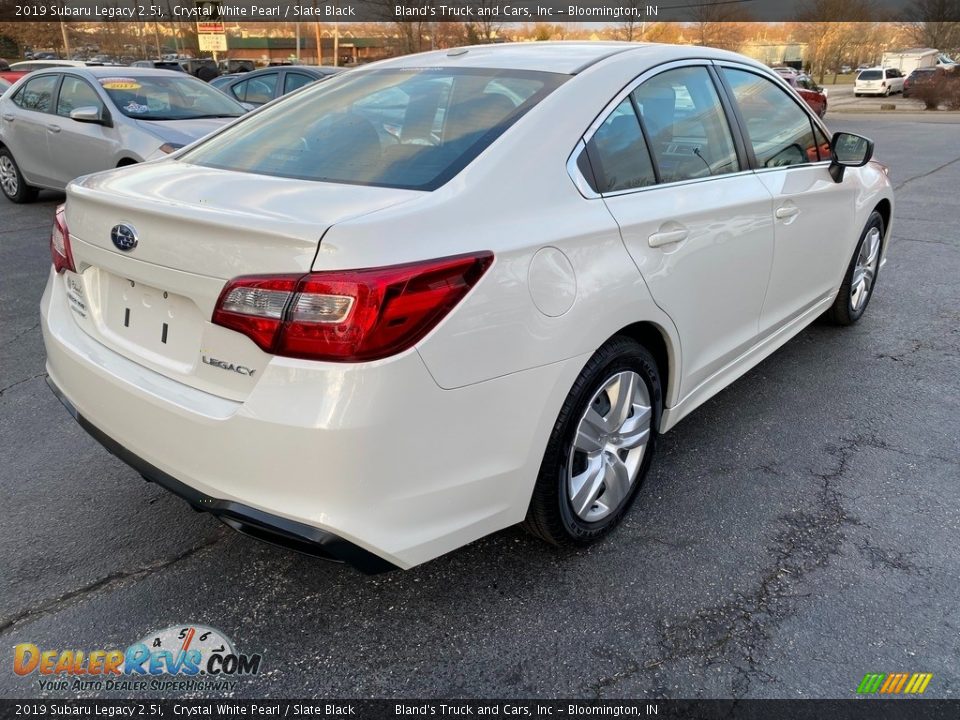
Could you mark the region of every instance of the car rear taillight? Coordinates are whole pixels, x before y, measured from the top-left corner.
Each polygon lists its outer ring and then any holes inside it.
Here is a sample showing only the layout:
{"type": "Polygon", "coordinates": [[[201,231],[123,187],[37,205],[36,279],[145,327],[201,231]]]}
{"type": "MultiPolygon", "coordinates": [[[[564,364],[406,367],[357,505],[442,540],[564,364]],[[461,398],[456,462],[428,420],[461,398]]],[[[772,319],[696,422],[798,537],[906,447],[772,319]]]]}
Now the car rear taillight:
{"type": "Polygon", "coordinates": [[[272,354],[306,359],[336,361],[369,361],[389,356],[409,348],[421,339],[455,307],[484,274],[494,260],[491,252],[473,254],[387,267],[287,275],[244,276],[230,280],[222,292],[212,317],[212,323],[246,334],[263,350],[272,354]]]}
{"type": "Polygon", "coordinates": [[[68,231],[65,220],[65,204],[61,204],[56,209],[54,223],[51,231],[50,248],[52,261],[57,274],[66,270],[75,271],[75,267],[72,254],[68,231]]]}

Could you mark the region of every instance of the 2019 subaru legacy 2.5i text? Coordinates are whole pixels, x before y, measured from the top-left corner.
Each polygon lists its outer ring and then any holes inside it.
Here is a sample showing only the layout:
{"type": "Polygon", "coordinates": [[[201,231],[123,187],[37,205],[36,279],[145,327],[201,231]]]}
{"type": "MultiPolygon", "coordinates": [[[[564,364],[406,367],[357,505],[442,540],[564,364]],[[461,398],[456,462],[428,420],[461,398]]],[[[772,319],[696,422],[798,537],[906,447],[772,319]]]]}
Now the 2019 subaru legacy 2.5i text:
{"type": "Polygon", "coordinates": [[[397,58],[351,71],[267,107],[165,159],[72,182],[52,235],[53,266],[41,305],[50,384],[87,430],[139,472],[243,532],[371,570],[413,566],[519,521],[551,543],[586,543],[605,535],[625,514],[652,460],[658,436],[824,313],[838,324],[854,323],[868,306],[890,233],[893,190],[867,139],[841,132],[833,136],[788,85],[762,65],[733,53],[693,47],[604,43],[535,43],[475,47],[397,58]]]}

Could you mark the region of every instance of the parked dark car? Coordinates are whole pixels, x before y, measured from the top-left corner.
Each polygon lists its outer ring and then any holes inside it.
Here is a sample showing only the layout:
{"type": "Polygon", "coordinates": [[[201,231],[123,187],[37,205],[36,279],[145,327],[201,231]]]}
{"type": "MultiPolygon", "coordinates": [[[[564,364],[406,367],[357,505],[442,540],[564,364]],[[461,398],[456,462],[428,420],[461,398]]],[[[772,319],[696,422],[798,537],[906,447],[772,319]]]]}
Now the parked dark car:
{"type": "Polygon", "coordinates": [[[256,70],[256,62],[251,59],[229,59],[225,60],[220,60],[218,64],[220,69],[223,74],[230,74],[251,72],[256,70]]]}
{"type": "Polygon", "coordinates": [[[905,80],[902,94],[904,98],[909,98],[916,90],[918,86],[934,82],[945,75],[945,71],[941,68],[935,67],[926,67],[913,70],[905,80]]]}
{"type": "Polygon", "coordinates": [[[186,71],[179,61],[173,60],[138,60],[132,63],[131,62],[131,67],[136,67],[160,69],[184,72],[186,71]]]}
{"type": "Polygon", "coordinates": [[[270,67],[251,72],[221,76],[213,80],[211,84],[235,99],[248,105],[259,106],[308,84],[326,79],[339,72],[339,68],[330,67],[289,65],[280,67],[270,67]]]}

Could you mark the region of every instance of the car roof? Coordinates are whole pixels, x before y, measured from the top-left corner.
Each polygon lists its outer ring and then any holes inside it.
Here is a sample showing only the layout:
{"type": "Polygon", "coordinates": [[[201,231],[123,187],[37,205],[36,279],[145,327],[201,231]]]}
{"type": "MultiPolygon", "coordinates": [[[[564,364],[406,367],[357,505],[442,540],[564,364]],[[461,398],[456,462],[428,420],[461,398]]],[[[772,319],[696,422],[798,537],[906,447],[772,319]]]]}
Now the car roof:
{"type": "Polygon", "coordinates": [[[607,41],[548,41],[544,42],[525,42],[467,46],[398,57],[367,65],[366,68],[414,68],[455,67],[549,72],[572,75],[577,74],[614,56],[629,52],[638,60],[638,67],[648,67],[661,62],[691,58],[730,60],[754,64],[759,68],[767,67],[738,54],[701,46],[685,46],[669,44],[607,41]]]}
{"type": "Polygon", "coordinates": [[[15,63],[10,66],[14,71],[18,65],[44,66],[57,67],[55,66],[70,67],[83,67],[87,66],[86,62],[82,61],[50,59],[38,59],[36,60],[26,60],[15,63]]]}
{"type": "Polygon", "coordinates": [[[70,70],[93,78],[118,77],[167,77],[174,76],[179,78],[190,77],[183,72],[158,68],[153,68],[126,66],[91,66],[78,68],[63,68],[63,70],[70,70]]]}
{"type": "Polygon", "coordinates": [[[506,43],[468,46],[428,52],[394,58],[376,63],[378,67],[416,68],[429,67],[463,67],[526,70],[573,74],[612,55],[645,47],[658,47],[651,44],[616,42],[549,41],[525,43],[506,43]]]}

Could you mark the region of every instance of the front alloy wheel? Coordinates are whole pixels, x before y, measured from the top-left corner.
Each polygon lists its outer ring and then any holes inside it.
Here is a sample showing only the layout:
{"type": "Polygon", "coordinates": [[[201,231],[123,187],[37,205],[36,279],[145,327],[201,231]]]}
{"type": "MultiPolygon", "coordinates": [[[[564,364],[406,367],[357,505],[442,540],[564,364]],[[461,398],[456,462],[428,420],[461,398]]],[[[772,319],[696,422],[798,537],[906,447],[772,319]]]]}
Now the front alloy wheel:
{"type": "Polygon", "coordinates": [[[870,216],[863,232],[834,303],[825,315],[834,323],[840,325],[851,325],[862,316],[873,294],[878,274],[884,234],[884,222],[882,216],[875,210],[870,216]]]}

